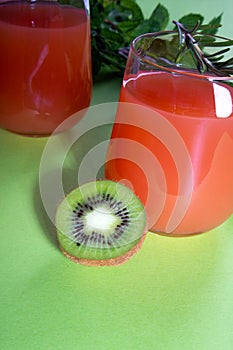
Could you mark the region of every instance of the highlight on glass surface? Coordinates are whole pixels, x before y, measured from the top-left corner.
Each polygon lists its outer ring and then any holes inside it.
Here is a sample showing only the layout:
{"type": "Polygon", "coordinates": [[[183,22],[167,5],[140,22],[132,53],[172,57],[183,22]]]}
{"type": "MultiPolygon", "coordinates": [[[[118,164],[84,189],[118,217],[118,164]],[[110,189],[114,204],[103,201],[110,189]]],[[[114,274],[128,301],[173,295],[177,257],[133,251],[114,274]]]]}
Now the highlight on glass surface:
{"type": "Polygon", "coordinates": [[[198,33],[197,28],[187,31],[177,22],[178,30],[167,31],[142,35],[136,38],[131,45],[119,99],[120,103],[117,112],[107,156],[106,177],[113,180],[127,179],[133,187],[135,192],[145,205],[151,194],[147,190],[153,187],[153,200],[147,208],[148,218],[156,217],[149,230],[162,234],[176,236],[184,236],[208,231],[224,222],[233,213],[233,76],[233,59],[223,57],[228,50],[220,46],[232,45],[232,40],[198,33]],[[157,165],[153,179],[145,171],[149,157],[143,157],[144,165],[141,166],[140,153],[136,154],[133,160],[125,157],[126,145],[129,139],[143,146],[153,155],[157,165]],[[166,186],[161,186],[157,173],[163,175],[166,186]],[[155,215],[157,206],[163,198],[163,208],[155,215]],[[142,113],[139,105],[149,108],[142,113]],[[155,113],[156,119],[151,112],[155,113]]]}
{"type": "Polygon", "coordinates": [[[90,102],[92,85],[90,35],[89,2],[80,0],[76,2],[75,7],[68,5],[59,4],[55,1],[45,1],[39,0],[26,1],[12,1],[0,3],[0,74],[1,78],[0,91],[0,127],[16,133],[33,136],[50,135],[60,123],[74,113],[88,107],[90,102]]]}

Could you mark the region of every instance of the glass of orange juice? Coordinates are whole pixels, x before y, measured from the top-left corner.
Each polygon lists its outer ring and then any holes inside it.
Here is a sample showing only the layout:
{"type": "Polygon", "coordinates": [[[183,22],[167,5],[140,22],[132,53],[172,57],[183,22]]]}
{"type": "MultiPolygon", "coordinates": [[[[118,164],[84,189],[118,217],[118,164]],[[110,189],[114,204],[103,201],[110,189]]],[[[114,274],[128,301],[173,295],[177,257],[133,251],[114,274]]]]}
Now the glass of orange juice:
{"type": "Polygon", "coordinates": [[[59,4],[55,1],[24,0],[0,3],[0,74],[1,78],[0,91],[0,127],[16,133],[32,136],[43,136],[51,134],[63,121],[71,115],[89,106],[92,87],[91,64],[90,31],[89,6],[88,0],[79,0],[75,6],[63,5],[59,4]]]}
{"type": "Polygon", "coordinates": [[[208,70],[200,73],[195,64],[190,52],[177,63],[175,59],[178,53],[178,34],[174,31],[167,32],[145,34],[135,39],[131,45],[122,85],[116,117],[108,150],[105,171],[107,178],[119,181],[124,181],[133,188],[146,207],[150,231],[173,236],[182,236],[200,233],[208,231],[223,223],[233,212],[233,77],[218,75],[208,70]]]}

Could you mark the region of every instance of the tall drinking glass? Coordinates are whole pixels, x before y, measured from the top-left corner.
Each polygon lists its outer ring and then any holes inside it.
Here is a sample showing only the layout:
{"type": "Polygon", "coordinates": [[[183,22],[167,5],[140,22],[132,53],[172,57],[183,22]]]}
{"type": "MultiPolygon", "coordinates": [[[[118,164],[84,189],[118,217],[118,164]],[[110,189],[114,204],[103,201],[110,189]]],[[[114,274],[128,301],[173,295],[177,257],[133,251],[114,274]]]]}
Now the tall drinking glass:
{"type": "Polygon", "coordinates": [[[0,75],[1,79],[0,90],[0,127],[16,133],[34,136],[49,135],[67,118],[74,113],[88,107],[90,102],[92,85],[91,66],[89,0],[76,0],[76,6],[62,5],[54,1],[23,0],[0,3],[0,75]]]}
{"type": "Polygon", "coordinates": [[[178,34],[170,32],[141,35],[132,42],[120,95],[119,105],[108,150],[106,168],[106,177],[118,181],[126,179],[131,185],[146,207],[150,230],[166,235],[181,236],[205,232],[223,223],[233,213],[233,77],[216,76],[208,71],[201,74],[197,69],[189,52],[178,64],[175,60],[178,54],[178,44],[175,50],[174,42],[178,42],[178,34]]]}

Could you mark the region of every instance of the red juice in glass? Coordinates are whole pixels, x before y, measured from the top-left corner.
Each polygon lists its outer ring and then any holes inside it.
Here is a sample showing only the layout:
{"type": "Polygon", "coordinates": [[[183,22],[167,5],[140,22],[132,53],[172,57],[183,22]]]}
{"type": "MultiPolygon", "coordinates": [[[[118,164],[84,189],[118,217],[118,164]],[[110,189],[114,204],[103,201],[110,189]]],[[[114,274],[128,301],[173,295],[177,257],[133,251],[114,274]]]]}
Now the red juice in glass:
{"type": "Polygon", "coordinates": [[[166,70],[154,70],[138,71],[136,75],[129,72],[129,63],[133,64],[129,59],[121,90],[118,108],[107,156],[106,171],[106,177],[118,181],[125,179],[129,182],[146,207],[150,230],[159,233],[180,236],[205,232],[223,223],[233,213],[233,109],[232,105],[233,95],[233,87],[220,81],[188,71],[183,74],[173,73],[166,70]]]}
{"type": "Polygon", "coordinates": [[[0,91],[0,126],[14,132],[29,135],[49,135],[67,118],[74,113],[87,107],[90,103],[92,82],[91,75],[91,65],[89,17],[85,9],[59,5],[55,2],[33,2],[25,1],[2,4],[0,6],[0,74],[1,78],[0,91]]]}

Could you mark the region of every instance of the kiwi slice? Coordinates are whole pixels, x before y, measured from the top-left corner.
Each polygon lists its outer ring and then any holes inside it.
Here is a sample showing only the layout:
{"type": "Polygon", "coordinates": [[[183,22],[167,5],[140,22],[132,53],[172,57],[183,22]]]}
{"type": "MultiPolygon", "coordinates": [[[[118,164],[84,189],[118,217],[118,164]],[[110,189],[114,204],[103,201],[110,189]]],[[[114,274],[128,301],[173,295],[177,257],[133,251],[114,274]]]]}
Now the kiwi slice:
{"type": "Polygon", "coordinates": [[[123,263],[129,259],[140,247],[145,237],[146,217],[144,207],[136,195],[127,187],[119,183],[108,180],[101,180],[87,183],[75,189],[64,198],[57,209],[56,218],[56,226],[58,239],[61,250],[67,257],[76,262],[88,265],[97,266],[102,265],[118,265],[123,263]]]}

